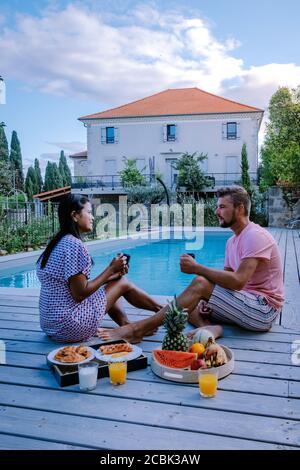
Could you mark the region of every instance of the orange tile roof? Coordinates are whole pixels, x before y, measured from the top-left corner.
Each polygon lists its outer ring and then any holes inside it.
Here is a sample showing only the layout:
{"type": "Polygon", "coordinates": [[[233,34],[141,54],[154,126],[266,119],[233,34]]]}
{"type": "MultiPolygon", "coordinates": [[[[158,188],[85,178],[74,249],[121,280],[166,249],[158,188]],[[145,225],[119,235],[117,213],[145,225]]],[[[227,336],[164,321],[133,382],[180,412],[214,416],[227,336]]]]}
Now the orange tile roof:
{"type": "Polygon", "coordinates": [[[264,112],[261,109],[243,104],[220,97],[196,88],[183,88],[181,89],[169,89],[142,99],[126,104],[122,106],[105,111],[81,117],[80,120],[91,119],[100,119],[128,117],[149,116],[191,115],[198,114],[227,113],[252,112],[264,112]]]}

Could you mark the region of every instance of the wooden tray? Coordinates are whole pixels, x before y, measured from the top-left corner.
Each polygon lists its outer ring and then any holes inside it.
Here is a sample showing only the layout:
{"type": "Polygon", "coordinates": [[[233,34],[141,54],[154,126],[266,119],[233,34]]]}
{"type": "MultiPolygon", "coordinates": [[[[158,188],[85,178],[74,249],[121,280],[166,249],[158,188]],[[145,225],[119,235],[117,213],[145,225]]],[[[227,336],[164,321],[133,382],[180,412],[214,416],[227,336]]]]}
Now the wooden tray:
{"type": "MultiPolygon", "coordinates": [[[[166,367],[158,363],[152,355],[151,363],[151,367],[153,372],[160,377],[164,379],[177,382],[188,383],[198,383],[198,370],[183,369],[179,369],[166,367]]],[[[229,375],[234,369],[234,355],[232,350],[225,346],[220,345],[224,350],[226,354],[228,361],[227,363],[221,366],[217,367],[218,371],[218,378],[221,379],[229,375]]]]}

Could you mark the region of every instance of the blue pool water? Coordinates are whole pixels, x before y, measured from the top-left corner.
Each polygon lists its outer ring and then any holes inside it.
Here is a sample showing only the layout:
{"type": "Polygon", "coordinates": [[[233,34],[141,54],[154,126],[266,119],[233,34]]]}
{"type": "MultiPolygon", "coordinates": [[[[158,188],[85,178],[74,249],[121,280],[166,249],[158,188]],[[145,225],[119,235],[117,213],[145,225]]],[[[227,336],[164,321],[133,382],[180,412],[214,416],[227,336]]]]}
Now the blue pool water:
{"type": "MultiPolygon", "coordinates": [[[[183,290],[191,281],[193,276],[181,273],[179,266],[179,259],[180,255],[187,252],[184,240],[164,240],[159,242],[148,243],[131,248],[127,248],[123,251],[131,255],[128,278],[151,294],[166,295],[173,295],[183,290]]],[[[205,232],[204,245],[201,250],[187,250],[195,253],[197,261],[209,267],[219,268],[223,268],[224,260],[225,244],[231,233],[205,232]]],[[[40,285],[35,272],[35,266],[33,262],[32,264],[21,268],[15,268],[0,277],[0,287],[7,287],[30,288],[39,287],[40,285]]],[[[109,249],[101,253],[93,250],[93,255],[94,265],[91,272],[91,279],[101,273],[115,255],[121,250],[118,245],[115,250],[109,249]]]]}

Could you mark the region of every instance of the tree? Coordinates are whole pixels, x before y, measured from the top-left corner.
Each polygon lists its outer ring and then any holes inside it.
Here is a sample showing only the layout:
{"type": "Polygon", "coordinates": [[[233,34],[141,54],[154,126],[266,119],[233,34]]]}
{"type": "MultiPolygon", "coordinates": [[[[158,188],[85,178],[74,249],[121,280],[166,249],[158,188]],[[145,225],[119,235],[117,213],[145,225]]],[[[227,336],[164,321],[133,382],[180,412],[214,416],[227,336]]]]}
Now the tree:
{"type": "Polygon", "coordinates": [[[242,147],[241,158],[241,184],[246,190],[250,195],[251,192],[251,183],[249,173],[249,164],[247,154],[247,148],[245,142],[242,147]]]}
{"type": "Polygon", "coordinates": [[[8,144],[4,128],[6,123],[2,122],[0,124],[0,162],[8,162],[9,158],[9,151],[8,144]]]}
{"type": "Polygon", "coordinates": [[[72,185],[71,184],[71,179],[72,181],[71,172],[69,166],[68,166],[66,158],[63,149],[60,153],[59,166],[59,171],[62,178],[62,181],[63,187],[72,185]]]}
{"type": "Polygon", "coordinates": [[[276,184],[287,186],[292,186],[300,183],[300,85],[297,89],[279,88],[271,98],[269,106],[269,122],[266,129],[265,140],[261,150],[262,164],[261,181],[260,185],[261,189],[266,189],[268,186],[276,184]]]}
{"type": "Polygon", "coordinates": [[[27,195],[29,200],[33,200],[33,195],[37,194],[39,192],[39,188],[35,169],[31,166],[28,169],[25,181],[25,191],[27,195]]]}
{"type": "MultiPolygon", "coordinates": [[[[9,157],[8,144],[5,133],[4,126],[5,128],[5,123],[1,121],[0,126],[0,196],[6,196],[11,189],[11,185],[10,178],[7,176],[10,174],[9,161],[8,163],[9,157]]],[[[0,209],[1,211],[1,206],[0,209]]]]}
{"type": "Polygon", "coordinates": [[[16,189],[23,190],[24,184],[24,177],[23,172],[22,157],[20,143],[16,131],[13,131],[12,134],[11,143],[10,158],[10,162],[11,170],[14,176],[15,186],[16,189]]]}
{"type": "Polygon", "coordinates": [[[121,171],[119,173],[123,187],[131,188],[135,186],[139,186],[144,184],[145,182],[144,176],[142,174],[137,168],[136,165],[136,159],[128,159],[124,156],[125,164],[125,168],[121,171]]]}
{"type": "Polygon", "coordinates": [[[40,161],[36,158],[34,162],[34,168],[36,176],[37,186],[37,193],[39,193],[42,191],[43,185],[43,181],[40,168],[39,162],[40,161]]]}
{"type": "Polygon", "coordinates": [[[45,191],[49,191],[55,189],[57,189],[63,187],[62,179],[61,177],[56,163],[52,163],[48,161],[47,163],[45,175],[44,190],[45,191]]]}
{"type": "Polygon", "coordinates": [[[7,195],[11,189],[11,183],[10,178],[7,177],[10,173],[9,163],[7,161],[1,160],[0,161],[0,195],[7,195]]]}
{"type": "Polygon", "coordinates": [[[179,171],[177,183],[178,186],[184,186],[187,191],[197,192],[201,192],[204,187],[211,186],[211,181],[205,176],[203,172],[199,166],[199,162],[201,162],[208,158],[202,152],[199,156],[196,151],[192,154],[186,153],[182,154],[175,164],[174,168],[179,171]]]}

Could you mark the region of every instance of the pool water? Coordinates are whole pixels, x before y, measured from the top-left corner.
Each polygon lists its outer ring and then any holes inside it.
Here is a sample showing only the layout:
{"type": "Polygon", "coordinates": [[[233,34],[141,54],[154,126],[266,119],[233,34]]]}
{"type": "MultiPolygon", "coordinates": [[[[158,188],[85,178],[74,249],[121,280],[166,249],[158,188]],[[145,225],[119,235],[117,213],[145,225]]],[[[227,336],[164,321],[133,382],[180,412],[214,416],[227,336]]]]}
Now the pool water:
{"type": "MultiPolygon", "coordinates": [[[[187,252],[184,240],[163,240],[124,249],[125,252],[131,255],[128,278],[140,287],[151,294],[166,295],[173,295],[179,293],[191,282],[193,275],[188,275],[180,272],[179,261],[180,255],[187,252]]],[[[224,264],[224,257],[226,241],[232,235],[229,233],[205,232],[204,243],[202,250],[187,250],[190,252],[194,252],[196,256],[196,261],[209,267],[222,269],[224,264]]],[[[4,275],[0,277],[0,287],[36,288],[41,286],[40,285],[36,275],[34,262],[33,264],[20,268],[15,268],[4,275]]],[[[101,253],[93,250],[92,255],[94,262],[91,272],[91,278],[93,278],[102,272],[116,254],[123,250],[118,246],[114,249],[105,250],[101,253]]]]}

